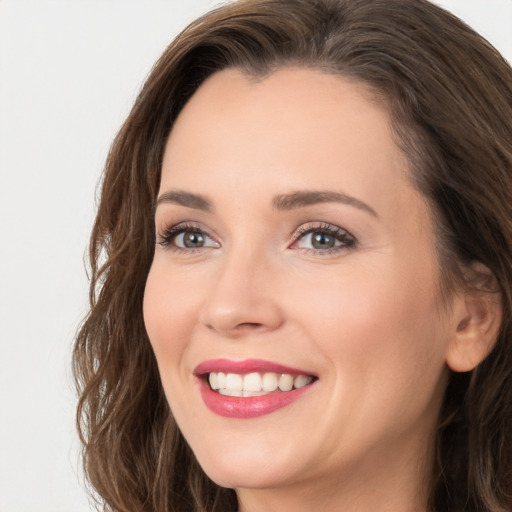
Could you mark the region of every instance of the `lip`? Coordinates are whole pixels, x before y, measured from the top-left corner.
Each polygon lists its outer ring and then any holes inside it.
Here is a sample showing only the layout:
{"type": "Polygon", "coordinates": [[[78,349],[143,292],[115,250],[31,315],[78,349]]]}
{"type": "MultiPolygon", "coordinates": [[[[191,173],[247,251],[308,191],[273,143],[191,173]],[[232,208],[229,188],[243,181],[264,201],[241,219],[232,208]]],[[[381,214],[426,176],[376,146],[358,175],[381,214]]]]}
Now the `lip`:
{"type": "Polygon", "coordinates": [[[253,372],[263,372],[284,373],[294,375],[310,375],[316,377],[316,375],[310,372],[267,361],[255,359],[249,359],[242,361],[234,361],[226,359],[217,359],[203,362],[196,367],[194,371],[199,383],[200,394],[207,408],[217,415],[228,418],[250,419],[270,414],[294,402],[307,394],[314,388],[318,381],[316,380],[304,387],[285,392],[277,391],[262,396],[248,397],[234,397],[222,395],[212,390],[204,377],[208,372],[219,372],[245,374],[253,372]]]}
{"type": "Polygon", "coordinates": [[[268,372],[283,374],[290,374],[294,376],[301,375],[310,375],[317,378],[317,375],[309,371],[293,368],[269,361],[257,359],[248,359],[241,361],[237,361],[226,359],[215,359],[202,362],[194,369],[194,374],[198,376],[211,372],[218,372],[244,374],[255,372],[263,373],[268,372]]]}

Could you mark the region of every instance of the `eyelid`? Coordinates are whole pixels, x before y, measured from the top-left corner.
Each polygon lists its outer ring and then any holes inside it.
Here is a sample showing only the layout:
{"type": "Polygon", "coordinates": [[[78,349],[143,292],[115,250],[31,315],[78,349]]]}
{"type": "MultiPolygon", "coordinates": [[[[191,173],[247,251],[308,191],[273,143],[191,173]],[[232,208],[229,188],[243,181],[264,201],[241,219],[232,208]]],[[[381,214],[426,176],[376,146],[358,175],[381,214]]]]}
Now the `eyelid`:
{"type": "Polygon", "coordinates": [[[290,248],[316,254],[320,254],[322,255],[351,250],[357,246],[358,242],[355,236],[353,235],[347,230],[336,225],[323,222],[309,222],[299,227],[292,235],[292,242],[290,248]],[[333,237],[342,243],[333,247],[320,249],[316,248],[293,247],[310,233],[323,233],[333,237]]]}
{"type": "MultiPolygon", "coordinates": [[[[308,222],[298,227],[291,235],[292,241],[288,248],[312,254],[324,255],[346,251],[353,249],[358,243],[356,237],[352,235],[349,231],[334,224],[323,222],[308,222]],[[298,247],[299,243],[308,235],[313,233],[322,233],[334,238],[336,244],[331,247],[298,247]]],[[[216,236],[211,234],[210,230],[199,223],[195,221],[183,221],[165,226],[157,232],[157,238],[156,243],[165,249],[173,252],[194,253],[220,247],[219,243],[216,236]],[[199,233],[212,242],[206,245],[195,247],[183,247],[172,242],[178,237],[185,232],[199,233]]]]}
{"type": "Polygon", "coordinates": [[[214,247],[219,247],[220,245],[215,236],[210,234],[209,230],[197,222],[184,221],[174,224],[170,224],[163,227],[157,234],[157,239],[156,243],[165,249],[177,252],[195,252],[214,247]],[[189,232],[200,233],[214,242],[214,245],[210,245],[196,248],[190,247],[190,248],[173,245],[171,242],[184,232],[189,232]]]}

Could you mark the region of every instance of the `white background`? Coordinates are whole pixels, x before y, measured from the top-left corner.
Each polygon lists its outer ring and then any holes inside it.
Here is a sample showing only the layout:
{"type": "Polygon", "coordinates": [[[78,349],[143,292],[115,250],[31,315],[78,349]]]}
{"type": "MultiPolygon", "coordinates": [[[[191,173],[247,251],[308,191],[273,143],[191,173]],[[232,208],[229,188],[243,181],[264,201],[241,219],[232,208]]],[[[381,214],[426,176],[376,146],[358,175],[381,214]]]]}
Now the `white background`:
{"type": "MultiPolygon", "coordinates": [[[[90,509],[80,476],[74,418],[75,402],[69,368],[72,339],[87,306],[87,287],[83,259],[94,212],[96,188],[109,144],[130,107],[143,80],[155,60],[177,32],[198,15],[219,2],[213,0],[0,0],[0,512],[84,512],[90,509]]],[[[443,5],[465,19],[493,43],[512,63],[512,0],[440,0],[443,5]]]]}

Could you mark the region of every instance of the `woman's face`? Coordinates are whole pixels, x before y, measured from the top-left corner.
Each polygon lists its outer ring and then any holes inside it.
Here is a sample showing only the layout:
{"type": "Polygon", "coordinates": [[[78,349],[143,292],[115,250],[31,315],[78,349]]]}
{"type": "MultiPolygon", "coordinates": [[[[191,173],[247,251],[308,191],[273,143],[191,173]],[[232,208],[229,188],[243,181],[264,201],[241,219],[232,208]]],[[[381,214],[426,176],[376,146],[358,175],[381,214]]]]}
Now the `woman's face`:
{"type": "Polygon", "coordinates": [[[233,69],[215,74],[200,87],[180,114],[166,145],[156,217],[157,245],[145,292],[144,317],[169,404],[180,428],[206,473],[219,485],[241,489],[291,488],[295,485],[320,487],[333,480],[355,486],[363,482],[417,477],[435,426],[446,379],[445,353],[450,334],[450,319],[439,311],[439,271],[434,247],[435,235],[425,199],[409,184],[407,162],[393,140],[386,111],[373,100],[363,85],[313,70],[283,69],[258,82],[233,69]]]}

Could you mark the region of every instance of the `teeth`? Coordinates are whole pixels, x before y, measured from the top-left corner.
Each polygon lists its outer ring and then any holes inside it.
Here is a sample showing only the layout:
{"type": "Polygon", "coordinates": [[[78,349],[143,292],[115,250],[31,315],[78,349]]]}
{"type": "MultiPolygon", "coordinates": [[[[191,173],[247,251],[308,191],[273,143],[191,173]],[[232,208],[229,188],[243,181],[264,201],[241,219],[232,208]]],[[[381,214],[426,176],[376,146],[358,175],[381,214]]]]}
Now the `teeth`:
{"type": "Polygon", "coordinates": [[[294,387],[297,388],[301,388],[309,384],[312,380],[312,378],[308,376],[302,375],[300,375],[295,378],[294,383],[294,387]]]}
{"type": "Polygon", "coordinates": [[[211,372],[208,377],[210,385],[213,390],[217,390],[219,389],[226,388],[226,376],[225,374],[221,372],[215,373],[216,372],[211,372]]]}
{"type": "Polygon", "coordinates": [[[219,389],[218,382],[218,374],[213,372],[211,372],[208,377],[209,382],[210,386],[213,390],[217,390],[219,389]]]}
{"type": "Polygon", "coordinates": [[[242,390],[243,379],[241,375],[237,374],[230,373],[226,375],[225,386],[226,389],[232,391],[241,392],[242,390]]]}
{"type": "Polygon", "coordinates": [[[268,393],[265,392],[263,391],[249,391],[243,390],[242,392],[242,396],[245,397],[262,396],[268,393]]]}
{"type": "Polygon", "coordinates": [[[219,389],[218,391],[221,395],[230,396],[242,396],[242,391],[233,390],[227,389],[219,389]]]}
{"type": "Polygon", "coordinates": [[[262,388],[262,379],[259,373],[251,373],[244,376],[243,381],[243,390],[253,392],[260,392],[262,388]]]}
{"type": "Polygon", "coordinates": [[[262,380],[262,390],[266,392],[272,392],[276,390],[277,390],[278,384],[278,378],[277,374],[273,373],[265,373],[262,380]]]}
{"type": "Polygon", "coordinates": [[[243,375],[231,373],[226,374],[222,372],[209,372],[208,379],[211,388],[226,396],[248,397],[253,396],[261,396],[279,390],[283,392],[301,388],[309,384],[313,381],[313,377],[305,375],[299,375],[295,377],[289,374],[279,374],[268,372],[262,375],[255,372],[243,375]]]}
{"type": "Polygon", "coordinates": [[[293,376],[292,376],[288,374],[282,374],[279,379],[279,381],[278,386],[281,391],[289,391],[293,389],[294,381],[293,376]]]}

